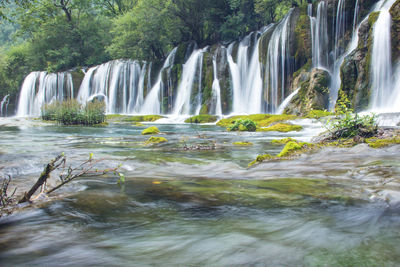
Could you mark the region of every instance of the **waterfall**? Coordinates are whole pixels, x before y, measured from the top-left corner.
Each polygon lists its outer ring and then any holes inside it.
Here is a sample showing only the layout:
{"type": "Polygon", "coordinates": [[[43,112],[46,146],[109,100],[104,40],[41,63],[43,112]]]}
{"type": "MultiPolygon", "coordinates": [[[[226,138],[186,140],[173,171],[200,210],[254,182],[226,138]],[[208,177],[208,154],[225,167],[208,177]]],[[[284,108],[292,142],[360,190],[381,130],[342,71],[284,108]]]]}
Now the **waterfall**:
{"type": "Polygon", "coordinates": [[[354,15],[353,22],[353,32],[357,31],[356,30],[356,29],[358,22],[359,7],[359,3],[357,2],[360,0],[356,0],[354,15]]]}
{"type": "Polygon", "coordinates": [[[73,98],[73,86],[71,73],[65,72],[59,73],[35,72],[31,72],[25,79],[22,86],[18,105],[17,116],[23,117],[26,116],[39,116],[43,105],[56,101],[62,101],[65,99],[73,98]]]}
{"type": "Polygon", "coordinates": [[[300,89],[299,87],[298,89],[297,89],[288,96],[281,104],[278,108],[278,109],[276,113],[278,114],[282,114],[287,105],[288,105],[294,96],[297,95],[297,94],[300,89]]]}
{"type": "Polygon", "coordinates": [[[335,32],[335,41],[334,56],[334,60],[337,60],[338,58],[342,53],[342,52],[339,46],[339,41],[343,36],[345,32],[345,19],[346,21],[345,14],[345,0],[339,0],[336,13],[335,32]]]}
{"type": "Polygon", "coordinates": [[[212,109],[211,107],[212,114],[214,114],[221,117],[222,113],[221,96],[221,91],[218,77],[217,60],[217,56],[216,52],[213,56],[213,74],[214,78],[212,86],[212,109]]]}
{"type": "Polygon", "coordinates": [[[162,109],[161,106],[162,93],[164,86],[163,80],[162,79],[162,75],[163,71],[169,68],[173,65],[177,48],[174,48],[170,53],[166,59],[158,75],[157,80],[153,87],[152,87],[148,93],[140,110],[140,114],[161,114],[162,109]]]}
{"type": "Polygon", "coordinates": [[[0,107],[0,117],[6,117],[7,115],[7,110],[9,102],[9,97],[10,95],[8,94],[6,95],[5,95],[1,102],[0,107]]]}
{"type": "Polygon", "coordinates": [[[135,105],[137,102],[139,87],[143,88],[144,78],[140,79],[144,74],[143,73],[146,67],[145,63],[142,68],[138,61],[126,60],[115,60],[89,69],[85,75],[80,88],[77,99],[80,103],[84,103],[98,97],[101,97],[105,99],[107,113],[132,113],[135,109],[135,105]]]}
{"type": "Polygon", "coordinates": [[[392,76],[391,49],[391,17],[389,10],[395,1],[393,0],[382,3],[380,10],[379,16],[373,27],[373,39],[371,61],[371,93],[371,106],[372,110],[377,110],[389,108],[388,106],[388,102],[393,93],[392,76]]]}
{"type": "Polygon", "coordinates": [[[310,17],[312,17],[312,3],[309,3],[307,7],[307,15],[310,17]]]}
{"type": "Polygon", "coordinates": [[[285,89],[287,79],[286,75],[289,74],[284,70],[287,68],[286,64],[286,60],[288,57],[288,32],[290,17],[293,10],[292,8],[285,17],[277,26],[274,30],[269,43],[267,56],[266,71],[266,75],[267,101],[269,105],[267,108],[267,112],[272,113],[276,113],[277,108],[283,99],[284,99],[285,89]],[[279,85],[281,89],[281,93],[279,97],[279,85]]]}
{"type": "Polygon", "coordinates": [[[177,96],[175,102],[174,108],[172,112],[173,115],[187,115],[191,114],[191,101],[192,89],[194,81],[199,69],[202,64],[202,55],[205,49],[198,49],[193,51],[191,55],[183,66],[182,76],[177,91],[177,96]]]}
{"type": "Polygon", "coordinates": [[[326,69],[328,65],[328,46],[329,44],[327,28],[328,28],[327,17],[327,6],[325,1],[321,1],[317,7],[317,18],[310,16],[311,31],[312,41],[312,62],[313,67],[318,68],[326,69]]]}
{"type": "Polygon", "coordinates": [[[390,112],[400,112],[400,63],[397,67],[397,71],[395,73],[395,78],[396,76],[393,86],[393,95],[388,99],[390,99],[389,103],[388,103],[391,108],[390,112]]]}

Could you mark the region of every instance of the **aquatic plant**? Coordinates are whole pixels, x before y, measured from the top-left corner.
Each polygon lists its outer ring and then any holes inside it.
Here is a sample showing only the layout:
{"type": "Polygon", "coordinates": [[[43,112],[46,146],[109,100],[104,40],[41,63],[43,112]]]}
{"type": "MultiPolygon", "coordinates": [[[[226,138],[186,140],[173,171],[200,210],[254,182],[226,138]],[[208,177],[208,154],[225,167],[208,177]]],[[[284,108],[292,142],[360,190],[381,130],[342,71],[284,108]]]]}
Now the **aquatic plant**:
{"type": "Polygon", "coordinates": [[[147,145],[153,144],[157,144],[167,142],[169,141],[165,138],[163,137],[156,137],[152,136],[144,143],[147,145]]]}
{"type": "Polygon", "coordinates": [[[252,142],[248,142],[244,141],[245,142],[234,142],[233,145],[238,146],[251,146],[254,144],[252,142]]]}

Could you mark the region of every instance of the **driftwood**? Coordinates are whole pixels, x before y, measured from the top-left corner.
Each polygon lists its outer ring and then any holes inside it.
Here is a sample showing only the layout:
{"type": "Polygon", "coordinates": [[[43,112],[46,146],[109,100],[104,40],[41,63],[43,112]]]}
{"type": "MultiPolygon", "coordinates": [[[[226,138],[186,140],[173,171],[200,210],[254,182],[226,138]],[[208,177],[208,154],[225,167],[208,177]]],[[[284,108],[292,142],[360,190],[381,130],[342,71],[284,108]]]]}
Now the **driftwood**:
{"type": "Polygon", "coordinates": [[[41,193],[43,193],[47,195],[50,194],[64,185],[79,177],[86,176],[100,176],[111,172],[118,173],[121,181],[125,176],[117,171],[120,166],[112,169],[107,169],[101,170],[95,169],[97,163],[103,160],[93,160],[93,154],[90,154],[89,159],[74,168],[70,166],[66,168],[66,156],[63,154],[61,154],[55,158],[47,164],[39,178],[29,191],[24,193],[24,196],[17,202],[20,203],[29,202],[31,198],[40,187],[42,187],[41,193]],[[46,182],[50,177],[51,173],[56,170],[60,170],[61,172],[59,175],[60,183],[54,187],[46,191],[46,182]]]}

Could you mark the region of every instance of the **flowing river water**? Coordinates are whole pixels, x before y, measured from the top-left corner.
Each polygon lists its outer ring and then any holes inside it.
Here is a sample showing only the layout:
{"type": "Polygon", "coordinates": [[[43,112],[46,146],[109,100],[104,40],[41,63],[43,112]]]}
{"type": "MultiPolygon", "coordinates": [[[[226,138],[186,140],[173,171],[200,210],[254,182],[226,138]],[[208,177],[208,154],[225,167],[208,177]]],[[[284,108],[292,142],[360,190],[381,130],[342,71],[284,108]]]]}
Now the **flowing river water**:
{"type": "Polygon", "coordinates": [[[375,150],[363,144],[350,149],[328,148],[288,161],[272,161],[247,169],[247,164],[259,154],[278,154],[283,145],[272,145],[270,140],[287,136],[306,141],[322,130],[320,123],[307,120],[297,121],[305,127],[302,132],[283,134],[274,132],[232,133],[214,125],[168,124],[151,123],[160,129],[162,136],[168,139],[168,143],[147,146],[142,143],[149,138],[140,134],[144,128],[125,123],[112,123],[105,127],[61,127],[26,119],[7,118],[0,120],[0,162],[3,174],[10,174],[19,190],[26,190],[37,179],[46,163],[62,152],[66,153],[69,164],[75,165],[88,158],[90,152],[104,160],[99,167],[110,168],[122,164],[121,171],[126,175],[126,182],[118,186],[116,176],[82,178],[62,188],[56,195],[32,208],[23,208],[12,215],[0,219],[0,261],[2,266],[122,266],[243,266],[394,266],[400,264],[400,220],[399,213],[400,145],[375,150]],[[181,149],[185,146],[193,147],[201,145],[215,144],[215,150],[181,149]],[[237,141],[250,141],[255,145],[243,147],[232,145],[237,141]]]}

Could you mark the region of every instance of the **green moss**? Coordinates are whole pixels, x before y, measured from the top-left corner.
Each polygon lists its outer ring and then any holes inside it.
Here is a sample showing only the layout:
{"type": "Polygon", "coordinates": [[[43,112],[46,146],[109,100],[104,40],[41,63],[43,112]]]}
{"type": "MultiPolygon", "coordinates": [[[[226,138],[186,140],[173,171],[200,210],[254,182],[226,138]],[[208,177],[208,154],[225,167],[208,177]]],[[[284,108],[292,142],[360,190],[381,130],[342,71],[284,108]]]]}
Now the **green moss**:
{"type": "Polygon", "coordinates": [[[365,140],[369,145],[370,147],[375,148],[379,148],[388,146],[394,144],[400,144],[400,139],[399,135],[394,137],[382,139],[374,138],[369,138],[365,140]]]}
{"type": "Polygon", "coordinates": [[[307,114],[306,118],[311,118],[320,119],[318,118],[329,116],[334,115],[334,114],[325,110],[312,110],[307,114]]]}
{"type": "Polygon", "coordinates": [[[137,122],[132,125],[139,127],[144,127],[145,125],[139,122],[137,122]]]}
{"type": "Polygon", "coordinates": [[[216,122],[217,120],[217,116],[212,115],[202,114],[203,115],[199,115],[191,117],[185,120],[185,123],[209,123],[216,122]]]}
{"type": "Polygon", "coordinates": [[[262,155],[258,155],[256,159],[248,164],[248,167],[250,167],[254,165],[255,164],[257,164],[263,162],[265,160],[273,159],[274,157],[269,154],[266,154],[262,155]]]}
{"type": "Polygon", "coordinates": [[[147,128],[142,131],[142,135],[145,135],[156,134],[160,133],[159,129],[157,127],[153,126],[148,128],[147,128]]]}
{"type": "Polygon", "coordinates": [[[159,115],[147,115],[133,116],[116,114],[106,115],[107,120],[109,120],[115,122],[153,122],[157,120],[166,117],[159,115]]]}
{"type": "Polygon", "coordinates": [[[283,115],[258,114],[255,114],[251,115],[243,115],[233,116],[228,118],[222,119],[216,123],[218,124],[216,125],[223,127],[228,127],[232,124],[234,124],[237,120],[241,119],[242,120],[248,119],[253,121],[260,127],[264,127],[268,126],[273,123],[278,122],[280,122],[290,120],[298,119],[301,118],[294,115],[281,114],[283,115]]]}
{"type": "Polygon", "coordinates": [[[283,157],[290,156],[294,152],[303,148],[304,144],[299,143],[291,141],[289,142],[288,142],[282,150],[277,156],[278,157],[283,157]]]}
{"type": "Polygon", "coordinates": [[[145,143],[146,145],[153,144],[157,144],[167,142],[169,141],[166,138],[162,137],[155,137],[153,136],[149,138],[145,143]]]}
{"type": "Polygon", "coordinates": [[[238,119],[240,120],[236,120],[234,124],[229,126],[227,129],[229,131],[249,131],[253,132],[256,131],[257,127],[256,123],[253,121],[249,119],[238,119]]]}
{"type": "Polygon", "coordinates": [[[292,138],[288,137],[288,138],[279,139],[275,139],[271,141],[271,143],[276,144],[287,144],[287,143],[292,141],[293,142],[298,142],[298,141],[292,138]]]}
{"type": "Polygon", "coordinates": [[[278,123],[274,125],[266,128],[260,128],[256,130],[259,131],[270,131],[287,132],[296,131],[300,131],[304,128],[302,126],[298,125],[283,123],[278,123]]]}
{"type": "Polygon", "coordinates": [[[234,142],[233,145],[240,146],[251,146],[254,144],[252,142],[248,142],[244,141],[245,142],[234,142]]]}

